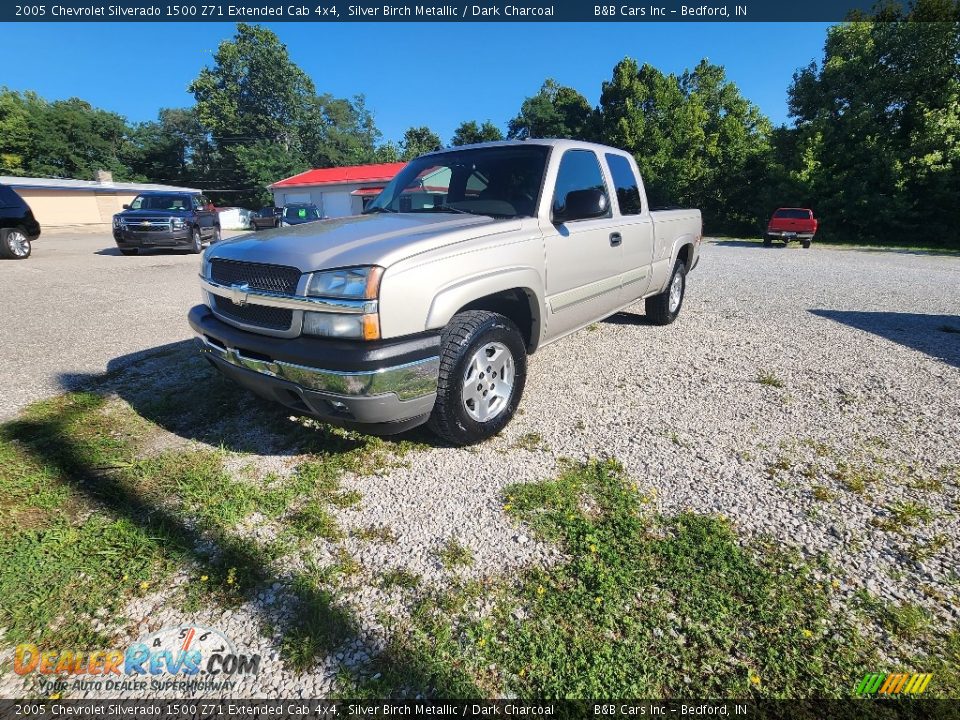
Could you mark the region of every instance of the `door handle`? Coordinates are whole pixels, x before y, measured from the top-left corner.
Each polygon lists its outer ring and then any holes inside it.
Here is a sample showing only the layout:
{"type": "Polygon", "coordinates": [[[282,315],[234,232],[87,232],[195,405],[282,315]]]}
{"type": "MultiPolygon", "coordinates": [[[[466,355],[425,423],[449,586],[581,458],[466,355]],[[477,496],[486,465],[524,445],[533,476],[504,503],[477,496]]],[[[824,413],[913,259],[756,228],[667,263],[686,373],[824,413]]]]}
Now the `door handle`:
{"type": "Polygon", "coordinates": [[[620,233],[616,232],[610,234],[609,239],[611,247],[616,247],[621,245],[622,241],[622,237],[620,233]]]}

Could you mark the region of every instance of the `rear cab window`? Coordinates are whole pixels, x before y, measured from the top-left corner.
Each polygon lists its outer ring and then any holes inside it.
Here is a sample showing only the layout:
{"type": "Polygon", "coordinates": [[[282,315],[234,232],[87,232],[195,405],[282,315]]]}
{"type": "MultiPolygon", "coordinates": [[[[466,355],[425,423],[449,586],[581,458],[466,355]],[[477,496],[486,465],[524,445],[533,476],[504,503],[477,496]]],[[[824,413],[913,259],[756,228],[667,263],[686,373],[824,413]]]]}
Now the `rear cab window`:
{"type": "Polygon", "coordinates": [[[556,180],[552,209],[555,216],[565,215],[566,199],[568,194],[577,191],[596,189],[601,190],[606,197],[608,210],[606,217],[611,217],[609,197],[598,158],[594,152],[589,150],[573,149],[565,152],[561,160],[556,180]]]}
{"type": "Polygon", "coordinates": [[[607,153],[605,157],[613,179],[621,215],[641,215],[643,211],[641,196],[639,188],[639,182],[629,160],[622,155],[607,153]]]}
{"type": "Polygon", "coordinates": [[[777,210],[774,214],[774,218],[785,219],[792,219],[805,220],[812,219],[812,211],[803,209],[782,208],[777,210]]]}

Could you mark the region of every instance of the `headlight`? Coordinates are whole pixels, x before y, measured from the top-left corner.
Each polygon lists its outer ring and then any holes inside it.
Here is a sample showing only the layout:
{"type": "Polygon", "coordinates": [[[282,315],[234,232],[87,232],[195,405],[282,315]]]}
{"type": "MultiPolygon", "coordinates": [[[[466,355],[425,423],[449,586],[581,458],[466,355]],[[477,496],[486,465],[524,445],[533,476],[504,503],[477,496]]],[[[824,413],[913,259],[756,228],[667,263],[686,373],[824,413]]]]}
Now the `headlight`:
{"type": "Polygon", "coordinates": [[[184,218],[172,218],[172,227],[175,229],[182,229],[185,224],[184,218]]]}
{"type": "Polygon", "coordinates": [[[367,266],[312,273],[306,292],[307,296],[349,299],[376,299],[379,289],[379,284],[384,269],[376,266],[367,266]]]}
{"type": "Polygon", "coordinates": [[[113,216],[113,227],[116,228],[120,228],[123,224],[123,222],[121,218],[117,216],[113,216]]]}
{"type": "Polygon", "coordinates": [[[304,334],[322,337],[365,340],[375,340],[380,338],[379,318],[377,314],[352,314],[317,312],[306,311],[303,317],[303,330],[304,334]]]}

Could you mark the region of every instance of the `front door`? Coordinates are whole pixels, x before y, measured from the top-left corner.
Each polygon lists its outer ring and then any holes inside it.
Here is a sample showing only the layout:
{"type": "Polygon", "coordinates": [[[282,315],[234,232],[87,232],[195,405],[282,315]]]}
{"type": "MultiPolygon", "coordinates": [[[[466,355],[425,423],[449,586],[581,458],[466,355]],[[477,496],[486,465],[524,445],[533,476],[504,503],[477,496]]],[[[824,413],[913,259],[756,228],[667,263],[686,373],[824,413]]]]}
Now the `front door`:
{"type": "Polygon", "coordinates": [[[545,229],[547,317],[547,335],[551,339],[610,314],[617,309],[620,297],[620,275],[622,271],[622,239],[612,212],[609,192],[596,154],[590,150],[567,150],[560,161],[552,207],[553,218],[561,216],[569,192],[601,189],[606,197],[607,214],[601,217],[553,223],[545,229]]]}

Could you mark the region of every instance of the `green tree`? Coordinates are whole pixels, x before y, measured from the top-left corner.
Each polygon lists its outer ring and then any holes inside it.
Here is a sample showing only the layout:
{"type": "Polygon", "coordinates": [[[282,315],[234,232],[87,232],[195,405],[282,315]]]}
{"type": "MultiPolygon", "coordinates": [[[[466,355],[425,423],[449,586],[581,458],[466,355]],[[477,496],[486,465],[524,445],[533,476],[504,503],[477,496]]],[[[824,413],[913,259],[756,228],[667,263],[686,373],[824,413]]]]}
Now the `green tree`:
{"type": "Polygon", "coordinates": [[[552,79],[547,79],[536,95],[525,99],[517,116],[510,121],[508,128],[508,136],[512,139],[541,138],[567,138],[589,140],[593,132],[592,122],[594,117],[594,111],[584,96],[572,88],[560,85],[552,79]]]}
{"type": "Polygon", "coordinates": [[[796,151],[789,171],[805,185],[828,236],[880,243],[890,240],[937,242],[960,246],[960,226],[956,203],[960,188],[960,3],[938,0],[917,0],[906,12],[895,6],[884,6],[873,16],[857,16],[858,21],[829,28],[822,62],[796,72],[789,94],[790,111],[795,120],[796,151]]]}
{"type": "Polygon", "coordinates": [[[193,108],[167,108],[160,111],[157,121],[142,123],[131,129],[131,144],[125,156],[125,161],[130,167],[133,174],[145,181],[178,184],[195,184],[209,176],[216,164],[214,149],[193,108]]]}
{"type": "Polygon", "coordinates": [[[457,127],[451,141],[451,145],[458,146],[493,141],[499,141],[505,139],[500,129],[488,120],[479,125],[474,121],[464,121],[457,127]]]}
{"type": "Polygon", "coordinates": [[[644,176],[649,198],[652,206],[684,204],[701,208],[710,231],[742,232],[755,229],[761,215],[766,212],[765,185],[773,158],[770,123],[753,104],[744,99],[735,85],[727,80],[723,68],[703,60],[695,68],[680,75],[666,74],[647,64],[640,67],[634,59],[626,58],[615,66],[611,80],[603,83],[599,112],[599,140],[632,152],[644,176]]]}
{"type": "Polygon", "coordinates": [[[431,130],[426,126],[420,126],[407,129],[400,144],[401,155],[401,159],[407,161],[425,153],[440,149],[442,147],[442,143],[438,135],[431,130]]]}
{"type": "Polygon", "coordinates": [[[312,98],[309,102],[301,133],[305,159],[311,167],[329,167],[367,163],[373,161],[376,151],[376,145],[381,135],[362,95],[357,96],[351,101],[326,94],[312,98]]]}

